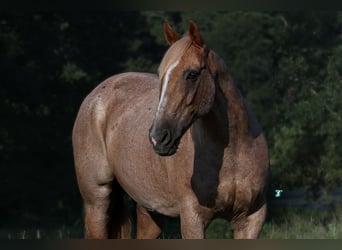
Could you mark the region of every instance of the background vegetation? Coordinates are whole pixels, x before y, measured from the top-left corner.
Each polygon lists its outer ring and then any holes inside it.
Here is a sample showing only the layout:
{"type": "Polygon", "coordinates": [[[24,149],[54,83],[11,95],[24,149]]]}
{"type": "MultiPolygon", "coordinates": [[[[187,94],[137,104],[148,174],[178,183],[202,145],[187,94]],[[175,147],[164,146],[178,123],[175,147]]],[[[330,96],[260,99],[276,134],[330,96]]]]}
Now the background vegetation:
{"type": "MultiPolygon", "coordinates": [[[[162,31],[162,23],[166,18],[181,33],[186,31],[189,18],[196,22],[206,43],[224,59],[239,87],[250,103],[265,131],[270,149],[272,174],[270,192],[270,199],[275,189],[292,190],[303,189],[308,199],[316,200],[341,186],[342,178],[341,118],[342,90],[342,12],[155,12],[112,12],[68,13],[31,13],[20,15],[0,13],[0,22],[0,144],[0,238],[21,237],[26,228],[32,231],[30,237],[50,237],[39,230],[43,228],[55,228],[53,236],[80,237],[82,208],[74,174],[71,141],[72,126],[82,100],[94,87],[109,76],[126,71],[142,71],[155,72],[162,57],[167,48],[162,31]],[[10,230],[18,232],[11,235],[10,230]],[[70,233],[74,229],[79,233],[70,233]]],[[[288,221],[284,226],[293,227],[288,221]]],[[[265,230],[273,230],[269,225],[265,230]]]]}

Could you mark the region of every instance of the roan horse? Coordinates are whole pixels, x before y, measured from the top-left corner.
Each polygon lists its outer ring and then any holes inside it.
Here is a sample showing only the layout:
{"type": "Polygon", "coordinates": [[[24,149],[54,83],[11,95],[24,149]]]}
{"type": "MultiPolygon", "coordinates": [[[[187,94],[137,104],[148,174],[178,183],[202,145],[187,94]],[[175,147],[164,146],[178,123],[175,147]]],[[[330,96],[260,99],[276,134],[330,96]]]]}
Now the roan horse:
{"type": "Polygon", "coordinates": [[[257,238],[264,222],[266,211],[266,191],[269,161],[266,141],[256,119],[231,78],[222,59],[203,43],[196,25],[190,20],[188,33],[181,38],[165,21],[164,28],[166,40],[171,45],[163,58],[159,68],[159,80],[156,75],[145,73],[125,73],[113,76],[96,87],[86,98],[80,108],[73,130],[73,147],[77,178],[80,191],[84,201],[85,219],[85,237],[90,238],[130,238],[130,222],[123,196],[126,192],[137,204],[137,238],[158,238],[162,229],[161,215],[175,217],[180,216],[182,238],[204,238],[204,232],[211,220],[218,217],[225,218],[231,222],[235,238],[257,238]]]}

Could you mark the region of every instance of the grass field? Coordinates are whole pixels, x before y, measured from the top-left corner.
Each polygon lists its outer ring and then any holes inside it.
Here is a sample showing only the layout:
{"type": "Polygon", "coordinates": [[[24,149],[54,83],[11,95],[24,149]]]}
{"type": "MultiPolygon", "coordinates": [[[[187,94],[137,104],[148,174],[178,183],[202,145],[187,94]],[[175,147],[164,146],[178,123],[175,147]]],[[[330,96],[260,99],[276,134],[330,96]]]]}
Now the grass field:
{"type": "MultiPolygon", "coordinates": [[[[289,208],[285,209],[278,209],[272,210],[272,218],[265,222],[260,238],[265,239],[342,239],[342,207],[334,209],[336,211],[320,211],[300,209],[293,209],[289,208]]],[[[232,232],[229,225],[224,220],[215,220],[209,227],[207,231],[207,238],[232,238],[232,232]]]]}
{"type": "MultiPolygon", "coordinates": [[[[278,208],[270,210],[269,216],[263,228],[260,238],[265,239],[342,239],[342,206],[329,211],[323,211],[299,209],[287,208],[278,208]]],[[[61,225],[60,227],[49,228],[45,227],[35,227],[4,229],[0,229],[0,239],[59,239],[82,238],[83,231],[79,221],[70,226],[61,225]]],[[[208,228],[206,234],[206,238],[211,239],[223,239],[232,238],[232,231],[229,225],[226,221],[219,219],[215,219],[208,228]]],[[[175,219],[171,219],[166,223],[166,227],[161,236],[162,239],[180,238],[179,225],[179,221],[175,219]]]]}

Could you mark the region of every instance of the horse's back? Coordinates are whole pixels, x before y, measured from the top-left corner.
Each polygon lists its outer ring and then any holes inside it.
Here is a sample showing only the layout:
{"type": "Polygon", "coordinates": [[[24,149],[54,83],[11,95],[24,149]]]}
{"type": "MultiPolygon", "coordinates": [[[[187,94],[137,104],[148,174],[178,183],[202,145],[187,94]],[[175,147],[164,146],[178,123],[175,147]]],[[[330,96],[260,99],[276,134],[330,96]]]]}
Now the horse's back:
{"type": "MultiPolygon", "coordinates": [[[[86,126],[91,121],[98,123],[104,122],[103,119],[107,119],[111,112],[118,110],[120,106],[128,104],[132,99],[137,98],[147,92],[153,90],[157,90],[159,80],[155,74],[129,72],[131,73],[124,73],[112,76],[101,83],[85,98],[81,105],[74,125],[73,136],[76,137],[80,134],[81,127],[86,126]],[[86,121],[88,122],[82,123],[86,121]]],[[[84,135],[85,131],[82,131],[83,135],[84,135]]],[[[129,108],[129,105],[124,108],[129,108]]],[[[93,127],[96,124],[91,124],[93,127]]],[[[130,104],[134,106],[134,103],[130,104]]],[[[120,110],[124,112],[124,109],[120,110]]]]}
{"type": "MultiPolygon", "coordinates": [[[[152,90],[157,90],[159,80],[155,74],[132,72],[128,72],[115,75],[107,79],[101,83],[86,97],[81,106],[80,111],[84,108],[91,107],[89,106],[95,107],[100,105],[103,109],[106,106],[124,103],[132,99],[142,95],[147,92],[152,90]]],[[[93,114],[89,113],[87,114],[91,115],[93,114]]]]}
{"type": "Polygon", "coordinates": [[[81,144],[77,140],[85,137],[85,136],[93,134],[97,136],[104,135],[106,125],[108,120],[113,113],[123,113],[137,102],[131,101],[145,95],[146,97],[146,92],[157,91],[159,81],[156,75],[153,74],[129,72],[131,73],[124,73],[112,76],[101,83],[85,98],[80,107],[73,129],[73,144],[81,144]]]}

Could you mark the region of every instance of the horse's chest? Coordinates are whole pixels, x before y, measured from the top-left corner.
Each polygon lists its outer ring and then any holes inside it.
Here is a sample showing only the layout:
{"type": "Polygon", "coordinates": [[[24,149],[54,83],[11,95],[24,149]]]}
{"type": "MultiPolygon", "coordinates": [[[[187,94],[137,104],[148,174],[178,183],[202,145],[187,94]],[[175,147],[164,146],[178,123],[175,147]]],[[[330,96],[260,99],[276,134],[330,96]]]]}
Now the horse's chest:
{"type": "Polygon", "coordinates": [[[222,166],[219,172],[212,172],[198,173],[194,172],[191,180],[192,188],[200,205],[213,209],[218,212],[224,212],[233,213],[236,211],[247,209],[259,194],[259,190],[255,189],[248,175],[244,176],[242,173],[234,171],[233,163],[230,163],[230,167],[222,166]]]}
{"type": "Polygon", "coordinates": [[[250,177],[250,175],[243,175],[239,172],[234,174],[228,175],[228,173],[220,175],[220,183],[218,186],[217,192],[216,207],[218,211],[222,211],[225,214],[229,216],[233,216],[240,213],[244,211],[248,211],[257,205],[260,200],[262,196],[263,189],[259,185],[255,185],[253,178],[250,177]]]}

